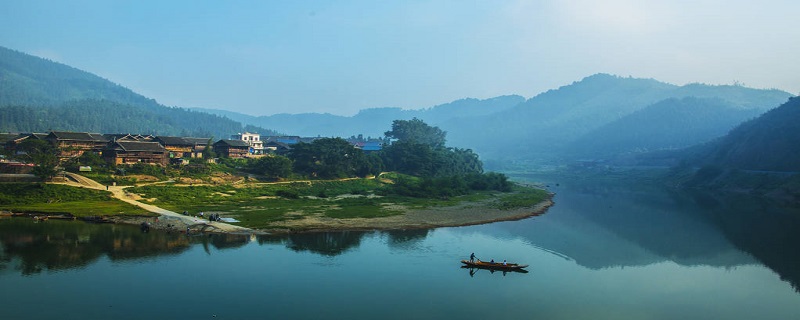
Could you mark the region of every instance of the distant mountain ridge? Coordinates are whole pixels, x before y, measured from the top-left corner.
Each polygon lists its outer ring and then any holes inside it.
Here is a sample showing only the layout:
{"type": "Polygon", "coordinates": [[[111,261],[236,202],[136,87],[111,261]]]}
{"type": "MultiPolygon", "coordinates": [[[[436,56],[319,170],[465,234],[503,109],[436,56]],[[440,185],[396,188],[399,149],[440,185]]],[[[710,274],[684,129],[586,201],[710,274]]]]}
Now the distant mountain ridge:
{"type": "Polygon", "coordinates": [[[476,150],[482,157],[500,161],[534,160],[550,162],[584,158],[597,159],[615,159],[621,154],[629,155],[658,150],[671,150],[709,141],[725,134],[735,126],[779,105],[793,95],[783,91],[754,89],[736,85],[718,85],[690,84],[679,86],[651,79],[627,78],[606,74],[596,74],[557,89],[553,89],[529,99],[514,95],[482,100],[464,99],[422,110],[404,110],[397,108],[366,109],[351,117],[315,113],[299,114],[281,114],[257,117],[216,110],[205,110],[250,124],[273,128],[281,132],[303,135],[348,136],[357,133],[380,137],[391,120],[419,118],[448,132],[449,145],[476,150]]]}
{"type": "MultiPolygon", "coordinates": [[[[447,130],[453,145],[462,146],[467,143],[483,156],[498,159],[543,159],[550,162],[568,157],[572,144],[581,139],[593,139],[600,144],[606,138],[592,133],[604,126],[664,100],[697,97],[708,99],[717,99],[723,104],[734,109],[756,110],[760,113],[775,107],[792,95],[781,90],[761,90],[735,86],[715,86],[696,84],[677,86],[650,79],[625,78],[604,74],[597,74],[563,87],[540,94],[512,108],[481,118],[462,119],[442,124],[443,129],[447,130]]],[[[742,113],[740,122],[749,119],[750,113],[742,113]]],[[[623,135],[635,135],[635,132],[626,132],[626,128],[620,128],[623,135]]],[[[656,117],[649,121],[660,121],[656,117]]]]}
{"type": "Polygon", "coordinates": [[[0,131],[38,131],[57,130],[175,135],[224,137],[247,130],[267,135],[336,136],[345,137],[362,134],[366,137],[381,137],[394,120],[419,118],[448,132],[448,145],[475,150],[482,158],[501,163],[532,161],[558,163],[578,159],[612,159],[620,155],[679,148],[717,138],[738,124],[757,116],[783,103],[793,95],[779,90],[760,90],[741,86],[692,84],[679,86],[648,79],[596,74],[527,99],[515,94],[486,99],[463,99],[419,110],[388,108],[365,109],[350,117],[316,113],[271,115],[256,117],[228,111],[167,107],[98,76],[68,66],[0,47],[0,131]]]}
{"type": "Polygon", "coordinates": [[[404,110],[400,108],[377,108],[363,109],[353,116],[348,117],[324,113],[278,114],[267,116],[254,116],[222,110],[195,108],[191,109],[228,117],[246,124],[271,128],[280,132],[304,136],[348,136],[356,134],[362,134],[366,136],[381,137],[387,131],[394,120],[408,120],[416,117],[422,119],[431,124],[438,124],[460,118],[485,116],[508,109],[524,101],[523,97],[516,95],[509,95],[486,99],[466,98],[424,109],[414,110],[404,110]]]}
{"type": "MultiPolygon", "coordinates": [[[[112,133],[139,133],[146,134],[225,137],[243,131],[242,124],[224,117],[173,107],[167,107],[110,81],[90,73],[59,63],[0,47],[0,131],[11,132],[42,132],[52,130],[112,133]]],[[[262,128],[264,134],[273,132],[262,128]]]]}

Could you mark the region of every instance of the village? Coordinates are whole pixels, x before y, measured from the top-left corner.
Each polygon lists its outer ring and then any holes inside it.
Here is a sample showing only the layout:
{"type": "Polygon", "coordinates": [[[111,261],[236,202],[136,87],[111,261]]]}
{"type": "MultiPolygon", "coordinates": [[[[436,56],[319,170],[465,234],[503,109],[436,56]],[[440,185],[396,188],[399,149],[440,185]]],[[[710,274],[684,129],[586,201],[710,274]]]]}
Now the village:
{"type": "MultiPolygon", "coordinates": [[[[262,136],[257,133],[244,132],[231,135],[229,139],[220,139],[215,141],[211,138],[200,137],[157,136],[138,134],[105,134],[80,132],[52,131],[48,133],[8,133],[0,134],[0,142],[4,147],[5,153],[0,162],[0,173],[13,174],[26,174],[31,172],[35,164],[13,159],[25,153],[21,146],[24,141],[29,139],[45,141],[57,150],[60,162],[83,155],[88,152],[98,155],[110,165],[148,164],[166,166],[172,164],[188,164],[191,159],[202,159],[206,162],[214,162],[216,157],[229,158],[257,158],[272,155],[285,155],[291,150],[293,145],[312,142],[321,137],[277,136],[262,136]]],[[[379,139],[364,138],[360,135],[345,139],[356,148],[368,152],[381,151],[383,141],[379,139]]],[[[92,168],[81,168],[86,171],[92,168]]]]}

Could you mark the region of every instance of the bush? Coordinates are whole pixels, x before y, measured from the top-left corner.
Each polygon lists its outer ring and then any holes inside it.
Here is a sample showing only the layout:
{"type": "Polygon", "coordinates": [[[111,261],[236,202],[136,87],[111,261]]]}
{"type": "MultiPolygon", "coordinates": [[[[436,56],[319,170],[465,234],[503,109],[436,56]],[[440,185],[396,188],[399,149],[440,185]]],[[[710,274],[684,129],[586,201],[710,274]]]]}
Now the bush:
{"type": "Polygon", "coordinates": [[[291,190],[278,190],[274,193],[278,196],[289,199],[298,199],[299,195],[297,191],[291,190]]]}

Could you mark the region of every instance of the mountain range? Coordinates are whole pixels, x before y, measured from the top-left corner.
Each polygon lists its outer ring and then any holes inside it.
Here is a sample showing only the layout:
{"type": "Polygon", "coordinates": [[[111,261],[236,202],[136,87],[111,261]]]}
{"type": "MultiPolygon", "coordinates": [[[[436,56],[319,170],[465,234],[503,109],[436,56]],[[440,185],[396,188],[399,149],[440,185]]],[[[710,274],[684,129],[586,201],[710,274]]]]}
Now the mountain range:
{"type": "MultiPolygon", "coordinates": [[[[377,108],[363,110],[353,116],[311,113],[253,116],[229,111],[172,107],[168,107],[100,77],[65,65],[0,47],[0,131],[25,132],[54,130],[224,137],[237,132],[248,131],[269,135],[280,134],[307,136],[350,136],[381,137],[391,126],[392,120],[418,118],[447,132],[448,146],[472,149],[497,167],[522,161],[555,164],[581,159],[617,161],[656,151],[669,151],[721,141],[713,154],[704,156],[701,160],[735,164],[766,162],[750,153],[778,152],[787,147],[756,133],[756,128],[770,133],[776,128],[793,132],[790,122],[778,127],[773,121],[752,120],[757,117],[798,119],[789,111],[768,111],[787,101],[792,95],[784,91],[747,88],[739,85],[717,85],[691,84],[679,86],[654,80],[601,74],[596,74],[527,99],[516,94],[484,99],[467,98],[423,109],[377,108]],[[745,148],[734,142],[745,138],[749,141],[759,140],[763,148],[745,148]],[[724,139],[727,133],[746,121],[724,139]]],[[[760,167],[788,168],[793,166],[771,164],[760,167]]],[[[694,147],[695,158],[700,159],[700,147],[694,147]]]]}
{"type": "Polygon", "coordinates": [[[421,110],[404,110],[397,108],[380,108],[364,110],[350,117],[327,114],[281,114],[257,117],[218,110],[200,110],[225,116],[248,124],[300,135],[347,136],[359,133],[369,136],[382,136],[391,120],[418,118],[447,131],[449,145],[473,149],[483,157],[500,163],[534,159],[546,162],[560,162],[566,159],[615,159],[653,151],[679,149],[710,141],[723,135],[740,123],[752,119],[784,102],[793,95],[783,91],[754,89],[736,85],[717,85],[691,84],[679,86],[648,79],[626,78],[605,74],[596,74],[557,89],[546,92],[529,99],[514,95],[485,99],[463,99],[421,110]]]}

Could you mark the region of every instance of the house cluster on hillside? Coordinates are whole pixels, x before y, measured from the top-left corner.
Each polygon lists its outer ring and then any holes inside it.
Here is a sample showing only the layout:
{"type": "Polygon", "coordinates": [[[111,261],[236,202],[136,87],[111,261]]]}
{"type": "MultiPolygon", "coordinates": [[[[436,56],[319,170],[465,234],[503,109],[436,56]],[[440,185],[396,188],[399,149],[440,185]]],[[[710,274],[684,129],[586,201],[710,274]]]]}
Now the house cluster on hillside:
{"type": "MultiPolygon", "coordinates": [[[[204,158],[206,148],[211,148],[218,157],[238,158],[257,157],[273,154],[284,155],[290,151],[293,145],[302,142],[310,143],[319,138],[304,138],[297,136],[267,136],[262,138],[259,134],[246,132],[232,135],[230,139],[222,139],[212,143],[211,138],[207,138],[121,134],[100,134],[96,133],[51,131],[47,133],[0,134],[0,142],[10,154],[21,154],[20,144],[27,139],[35,139],[45,141],[57,149],[59,158],[63,160],[80,156],[88,151],[97,154],[109,163],[117,165],[143,163],[147,164],[164,165],[171,163],[183,163],[191,158],[204,158]]],[[[381,146],[379,141],[366,141],[362,137],[347,139],[356,147],[368,152],[380,150],[381,146]]]]}

